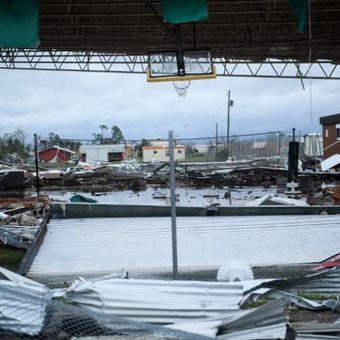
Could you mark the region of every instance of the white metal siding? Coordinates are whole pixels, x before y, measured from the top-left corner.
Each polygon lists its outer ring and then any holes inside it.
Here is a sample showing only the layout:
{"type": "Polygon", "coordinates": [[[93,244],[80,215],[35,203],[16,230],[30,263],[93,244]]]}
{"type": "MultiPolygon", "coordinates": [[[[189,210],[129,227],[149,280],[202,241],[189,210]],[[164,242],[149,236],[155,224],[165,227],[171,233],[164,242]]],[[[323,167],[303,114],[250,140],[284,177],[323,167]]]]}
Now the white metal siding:
{"type": "MultiPolygon", "coordinates": [[[[143,161],[146,162],[154,162],[158,161],[161,162],[165,162],[169,161],[169,157],[167,154],[167,148],[163,148],[163,149],[159,148],[151,149],[149,147],[143,149],[143,161]]],[[[185,160],[185,148],[183,147],[175,147],[174,150],[174,159],[177,160],[185,160]]]]}
{"type": "Polygon", "coordinates": [[[162,149],[156,148],[158,149],[144,149],[143,152],[143,161],[146,162],[153,162],[157,161],[162,162],[168,161],[168,157],[166,155],[166,148],[162,149]],[[153,152],[155,151],[156,153],[153,152]]]}
{"type": "MultiPolygon", "coordinates": [[[[178,260],[180,269],[193,270],[205,268],[217,268],[227,260],[238,259],[248,263],[264,265],[315,262],[331,256],[339,252],[340,236],[339,230],[340,216],[334,215],[316,215],[312,216],[257,216],[203,217],[177,217],[178,251],[178,260]]],[[[170,218],[95,218],[88,219],[50,220],[45,238],[29,272],[30,276],[46,275],[79,274],[119,271],[123,268],[130,272],[171,270],[172,263],[171,246],[171,229],[170,218]]]]}
{"type": "Polygon", "coordinates": [[[85,153],[86,155],[86,161],[102,161],[107,162],[108,160],[108,153],[124,153],[125,151],[125,145],[123,144],[113,144],[111,145],[85,145],[80,147],[80,153],[85,153]]]}

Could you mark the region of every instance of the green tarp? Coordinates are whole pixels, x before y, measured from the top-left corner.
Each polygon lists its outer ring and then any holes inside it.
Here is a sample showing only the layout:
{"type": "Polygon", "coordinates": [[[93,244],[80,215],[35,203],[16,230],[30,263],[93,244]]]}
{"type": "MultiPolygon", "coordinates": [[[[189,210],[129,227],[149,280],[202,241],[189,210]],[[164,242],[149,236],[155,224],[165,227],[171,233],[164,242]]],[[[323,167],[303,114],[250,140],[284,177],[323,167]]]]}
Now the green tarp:
{"type": "Polygon", "coordinates": [[[97,200],[92,199],[78,194],[77,194],[73,196],[69,199],[70,202],[74,202],[81,203],[79,202],[93,203],[97,203],[97,200]]]}
{"type": "Polygon", "coordinates": [[[308,0],[289,0],[289,4],[297,20],[297,28],[298,32],[303,33],[305,30],[308,14],[308,0]]]}
{"type": "Polygon", "coordinates": [[[162,0],[163,8],[163,17],[165,22],[173,24],[177,24],[195,21],[206,20],[208,19],[208,7],[207,0],[162,0]]]}
{"type": "Polygon", "coordinates": [[[0,0],[0,48],[21,48],[36,47],[39,40],[39,0],[0,0]]]}

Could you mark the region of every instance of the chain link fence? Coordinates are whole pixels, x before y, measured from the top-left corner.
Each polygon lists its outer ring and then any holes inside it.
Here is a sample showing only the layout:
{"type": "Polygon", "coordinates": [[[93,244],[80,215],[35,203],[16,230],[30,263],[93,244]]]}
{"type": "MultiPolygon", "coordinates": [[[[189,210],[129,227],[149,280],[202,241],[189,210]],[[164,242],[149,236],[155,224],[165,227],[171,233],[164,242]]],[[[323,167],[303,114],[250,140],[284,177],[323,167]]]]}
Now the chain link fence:
{"type": "MultiPolygon", "coordinates": [[[[289,141],[291,141],[293,134],[279,131],[270,132],[238,135],[231,135],[229,139],[225,136],[190,138],[175,138],[177,148],[183,147],[181,153],[177,160],[189,162],[210,162],[231,160],[236,161],[267,160],[271,162],[284,162],[287,158],[289,141]]],[[[168,145],[167,139],[151,139],[143,141],[150,146],[157,144],[158,146],[163,142],[165,146],[168,145]]],[[[142,160],[142,152],[133,152],[130,157],[142,160]]],[[[127,141],[136,145],[140,145],[141,141],[127,141]]],[[[155,148],[155,158],[157,158],[157,151],[155,148]]]]}

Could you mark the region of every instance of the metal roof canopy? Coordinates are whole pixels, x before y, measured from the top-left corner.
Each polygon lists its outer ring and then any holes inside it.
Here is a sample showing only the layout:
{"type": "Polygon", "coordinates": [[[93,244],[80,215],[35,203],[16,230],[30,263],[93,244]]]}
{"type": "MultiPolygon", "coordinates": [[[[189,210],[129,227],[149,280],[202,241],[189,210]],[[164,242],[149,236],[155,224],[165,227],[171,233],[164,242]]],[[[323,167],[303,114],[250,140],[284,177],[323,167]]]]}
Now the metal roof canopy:
{"type": "MultiPolygon", "coordinates": [[[[20,50],[4,49],[0,50],[0,68],[18,68],[41,69],[40,65],[44,63],[52,64],[48,69],[62,70],[67,63],[82,64],[69,69],[85,71],[102,71],[140,73],[145,72],[147,67],[147,52],[153,50],[171,50],[176,48],[176,41],[172,25],[166,24],[162,21],[161,1],[133,0],[75,0],[71,1],[57,0],[40,0],[40,44],[37,50],[20,50]],[[116,63],[130,65],[126,69],[116,67],[116,63]],[[91,67],[92,62],[100,64],[99,68],[91,67]]],[[[217,71],[217,75],[243,75],[227,68],[229,61],[238,65],[244,64],[247,69],[253,63],[270,65],[275,71],[271,74],[267,70],[263,75],[255,68],[246,72],[243,76],[262,76],[285,77],[285,70],[277,68],[276,63],[293,64],[293,77],[301,78],[308,77],[305,70],[300,70],[300,64],[309,62],[311,46],[311,60],[320,69],[310,77],[317,78],[340,78],[330,70],[324,70],[318,66],[334,64],[335,69],[340,62],[340,2],[336,0],[310,0],[311,8],[312,38],[310,42],[308,24],[304,35],[297,32],[295,18],[289,6],[288,0],[208,0],[209,12],[209,20],[182,25],[183,41],[183,49],[192,49],[194,44],[198,49],[210,48],[214,62],[223,66],[217,71]]]]}

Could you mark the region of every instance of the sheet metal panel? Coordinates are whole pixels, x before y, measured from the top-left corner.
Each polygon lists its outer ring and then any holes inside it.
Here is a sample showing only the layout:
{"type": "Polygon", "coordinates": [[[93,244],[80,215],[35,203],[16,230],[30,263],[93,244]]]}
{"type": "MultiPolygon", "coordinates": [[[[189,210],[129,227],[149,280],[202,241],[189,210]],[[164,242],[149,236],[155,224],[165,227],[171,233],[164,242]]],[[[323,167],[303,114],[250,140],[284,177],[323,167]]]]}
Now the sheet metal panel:
{"type": "MultiPolygon", "coordinates": [[[[178,249],[178,261],[180,270],[216,269],[227,260],[236,259],[255,265],[287,264],[315,262],[339,252],[340,236],[339,230],[340,215],[309,215],[307,216],[241,216],[219,217],[177,217],[178,249]]],[[[47,233],[29,272],[29,276],[50,275],[110,273],[124,268],[132,273],[170,271],[172,263],[171,258],[171,227],[170,218],[96,218],[88,219],[50,220],[47,233]]]]}
{"type": "Polygon", "coordinates": [[[102,312],[107,315],[113,315],[138,321],[165,324],[194,319],[203,319],[215,316],[236,314],[239,310],[238,303],[242,297],[243,285],[239,283],[226,283],[191,281],[136,280],[132,279],[119,279],[110,277],[93,280],[76,280],[65,293],[66,300],[77,305],[95,312],[102,312]]]}

